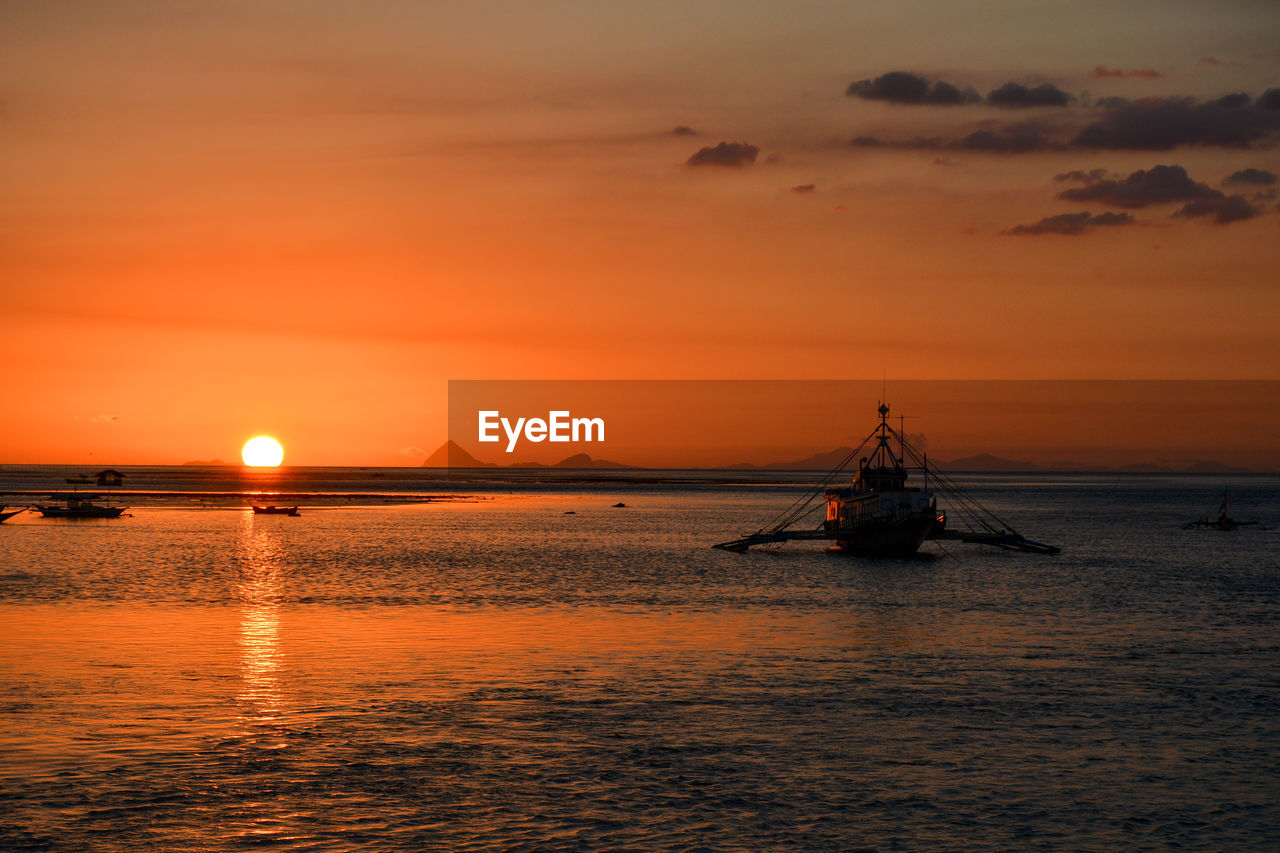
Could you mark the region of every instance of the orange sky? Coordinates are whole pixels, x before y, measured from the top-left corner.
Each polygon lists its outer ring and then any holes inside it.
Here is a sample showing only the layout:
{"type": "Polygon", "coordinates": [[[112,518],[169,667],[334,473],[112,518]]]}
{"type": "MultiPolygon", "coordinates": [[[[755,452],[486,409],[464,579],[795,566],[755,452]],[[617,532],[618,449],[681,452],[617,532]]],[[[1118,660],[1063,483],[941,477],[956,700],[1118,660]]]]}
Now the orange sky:
{"type": "Polygon", "coordinates": [[[259,432],[282,438],[291,464],[414,464],[444,439],[448,378],[880,378],[1280,379],[1280,217],[1271,183],[1223,184],[1238,171],[1280,173],[1276,117],[1260,97],[1280,85],[1280,12],[1268,4],[1168,2],[1153,8],[1084,1],[1046,11],[1003,0],[980,16],[943,1],[862,10],[845,3],[460,4],[190,3],[0,4],[0,252],[2,256],[0,462],[163,463],[237,457],[240,443],[259,432]],[[1206,122],[1255,121],[1256,135],[1223,139],[1213,126],[1162,148],[1073,145],[1077,131],[1125,108],[1099,98],[1212,100],[1239,91],[1253,99],[1237,113],[1204,112],[1206,122]],[[1201,194],[1241,195],[1254,215],[1217,225],[1213,216],[1174,216],[1185,200],[1135,207],[1064,201],[1055,174],[1103,169],[1112,181],[1158,165],[1180,165],[1201,194]],[[909,105],[845,94],[849,84],[901,71],[984,95],[1007,82],[1052,86],[1073,98],[1065,108],[909,105]],[[1011,228],[1082,211],[1133,215],[1134,222],[1068,234],[1010,235],[1011,228]],[[1002,134],[1034,126],[1036,151],[997,154],[958,144],[975,130],[1002,134]],[[752,164],[687,166],[692,154],[726,141],[759,148],[752,164]],[[859,135],[881,140],[876,148],[849,145],[859,135]],[[1101,64],[1127,76],[1089,76],[1101,64]]]}

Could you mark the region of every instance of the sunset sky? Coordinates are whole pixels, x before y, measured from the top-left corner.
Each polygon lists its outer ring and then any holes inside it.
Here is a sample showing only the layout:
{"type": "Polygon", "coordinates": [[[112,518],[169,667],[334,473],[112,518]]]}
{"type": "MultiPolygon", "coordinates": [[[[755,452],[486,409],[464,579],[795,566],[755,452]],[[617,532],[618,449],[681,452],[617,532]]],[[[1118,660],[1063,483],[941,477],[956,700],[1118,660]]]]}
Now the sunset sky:
{"type": "Polygon", "coordinates": [[[263,432],[282,439],[291,465],[414,465],[444,440],[447,379],[880,379],[1280,379],[1280,6],[1273,2],[786,2],[515,3],[0,2],[0,357],[0,463],[172,464],[194,459],[237,460],[243,440],[263,432]]]}

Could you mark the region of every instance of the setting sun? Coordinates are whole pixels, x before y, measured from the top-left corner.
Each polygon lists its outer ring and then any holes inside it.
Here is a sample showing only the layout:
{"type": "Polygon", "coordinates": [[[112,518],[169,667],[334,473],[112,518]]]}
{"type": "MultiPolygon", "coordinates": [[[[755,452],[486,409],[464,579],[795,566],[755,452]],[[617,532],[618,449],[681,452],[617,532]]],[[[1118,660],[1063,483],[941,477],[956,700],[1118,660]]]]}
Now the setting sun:
{"type": "Polygon", "coordinates": [[[257,436],[246,442],[242,450],[242,459],[246,465],[254,467],[273,467],[281,464],[284,453],[282,445],[274,439],[268,436],[257,436]]]}

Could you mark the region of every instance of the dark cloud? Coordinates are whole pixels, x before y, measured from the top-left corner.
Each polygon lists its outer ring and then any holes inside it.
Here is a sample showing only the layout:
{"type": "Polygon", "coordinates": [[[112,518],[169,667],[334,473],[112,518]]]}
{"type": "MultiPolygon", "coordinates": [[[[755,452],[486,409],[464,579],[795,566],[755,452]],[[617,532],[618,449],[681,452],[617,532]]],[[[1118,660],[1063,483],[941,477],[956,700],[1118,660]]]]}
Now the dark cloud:
{"type": "Polygon", "coordinates": [[[1073,170],[1055,175],[1053,179],[1056,182],[1069,182],[1092,183],[1101,181],[1109,177],[1109,173],[1103,169],[1094,169],[1087,172],[1080,170],[1073,170]]]}
{"type": "Polygon", "coordinates": [[[1126,108],[1132,103],[1132,99],[1118,96],[1108,96],[1098,98],[1093,101],[1092,106],[1098,109],[1105,110],[1116,110],[1126,108]]]}
{"type": "Polygon", "coordinates": [[[814,192],[816,189],[816,185],[811,183],[812,184],[799,185],[791,187],[791,192],[801,194],[814,192]]]}
{"type": "Polygon", "coordinates": [[[948,158],[942,157],[937,157],[931,162],[935,165],[947,167],[955,167],[961,165],[958,163],[948,158]]]}
{"type": "Polygon", "coordinates": [[[1072,146],[1118,150],[1167,150],[1182,145],[1211,145],[1233,147],[1249,147],[1280,125],[1280,118],[1261,109],[1224,105],[1220,102],[1198,103],[1190,98],[1148,98],[1109,107],[1099,119],[1082,129],[1071,142],[1072,146]]]}
{"type": "Polygon", "coordinates": [[[1022,108],[1048,106],[1067,106],[1074,96],[1050,84],[1043,84],[1032,88],[1013,82],[1009,82],[999,88],[991,91],[986,97],[989,104],[1007,108],[1022,108]]]}
{"type": "Polygon", "coordinates": [[[1265,185],[1272,185],[1277,183],[1278,177],[1275,173],[1254,168],[1246,168],[1233,173],[1222,181],[1223,185],[1240,184],[1265,185]]]}
{"type": "Polygon", "coordinates": [[[1222,60],[1212,56],[1204,56],[1197,61],[1197,65],[1201,67],[1217,67],[1224,64],[1222,60]]]}
{"type": "Polygon", "coordinates": [[[1192,218],[1211,217],[1215,223],[1223,225],[1253,218],[1261,214],[1262,210],[1253,205],[1241,195],[1219,196],[1201,199],[1188,203],[1173,214],[1174,216],[1192,218]]]}
{"type": "Polygon", "coordinates": [[[1246,93],[1233,93],[1221,97],[1212,102],[1214,105],[1228,109],[1234,109],[1247,106],[1252,100],[1250,96],[1246,93]]]}
{"type": "Polygon", "coordinates": [[[970,134],[959,141],[955,146],[964,150],[1006,153],[1024,153],[1041,150],[1050,146],[1038,129],[1023,127],[1008,127],[998,131],[982,130],[970,134]]]}
{"type": "Polygon", "coordinates": [[[854,138],[849,143],[855,147],[882,147],[886,144],[881,140],[875,137],[862,135],[854,138]]]}
{"type": "Polygon", "coordinates": [[[759,147],[744,143],[722,142],[715,146],[702,148],[688,159],[687,164],[691,166],[713,165],[738,167],[754,163],[759,152],[759,147]]]}
{"type": "Polygon", "coordinates": [[[925,77],[909,72],[893,71],[871,80],[863,80],[852,83],[846,89],[847,96],[907,105],[936,105],[947,106],[973,103],[979,100],[977,93],[970,89],[963,90],[952,84],[942,81],[931,82],[925,77]]]}
{"type": "Polygon", "coordinates": [[[691,127],[683,125],[677,126],[671,131],[673,135],[696,135],[696,131],[691,127]]]}
{"type": "Polygon", "coordinates": [[[1137,170],[1124,179],[1108,179],[1094,180],[1081,187],[1067,189],[1058,194],[1058,198],[1073,201],[1098,201],[1112,206],[1133,209],[1143,208],[1151,205],[1193,201],[1222,197],[1222,193],[1204,184],[1193,181],[1182,166],[1175,165],[1157,165],[1148,170],[1137,170]]]}
{"type": "Polygon", "coordinates": [[[1268,110],[1280,110],[1280,88],[1273,88],[1265,91],[1263,95],[1259,96],[1257,104],[1260,108],[1268,110]]]}
{"type": "Polygon", "coordinates": [[[1044,219],[1032,225],[1018,225],[1004,232],[1009,235],[1020,236],[1030,236],[1048,234],[1068,235],[1073,236],[1083,234],[1099,226],[1109,226],[1128,225],[1135,222],[1134,217],[1127,213],[1118,213],[1106,212],[1095,215],[1088,212],[1055,215],[1044,219]]]}
{"type": "Polygon", "coordinates": [[[1113,68],[1103,65],[1096,65],[1088,76],[1096,79],[1115,78],[1161,79],[1165,76],[1154,69],[1127,69],[1113,68]]]}

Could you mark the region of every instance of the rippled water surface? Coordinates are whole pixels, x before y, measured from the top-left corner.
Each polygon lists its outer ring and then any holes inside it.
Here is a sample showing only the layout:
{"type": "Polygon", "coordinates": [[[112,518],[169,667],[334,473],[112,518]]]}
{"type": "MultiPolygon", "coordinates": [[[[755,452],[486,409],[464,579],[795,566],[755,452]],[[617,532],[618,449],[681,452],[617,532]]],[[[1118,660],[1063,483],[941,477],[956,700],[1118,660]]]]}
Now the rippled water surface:
{"type": "MultiPolygon", "coordinates": [[[[484,487],[486,500],[424,504],[305,506],[300,518],[255,516],[241,509],[138,505],[119,521],[54,521],[23,514],[0,528],[0,849],[97,851],[280,850],[1268,850],[1280,845],[1280,531],[1182,531],[1179,523],[1215,511],[1223,478],[989,477],[973,480],[974,493],[1031,537],[1063,546],[1062,556],[1040,557],[951,544],[916,561],[858,561],[799,544],[739,556],[706,547],[755,527],[796,497],[789,487],[633,484],[484,487]]],[[[1235,514],[1279,526],[1280,479],[1230,477],[1235,514]]]]}

